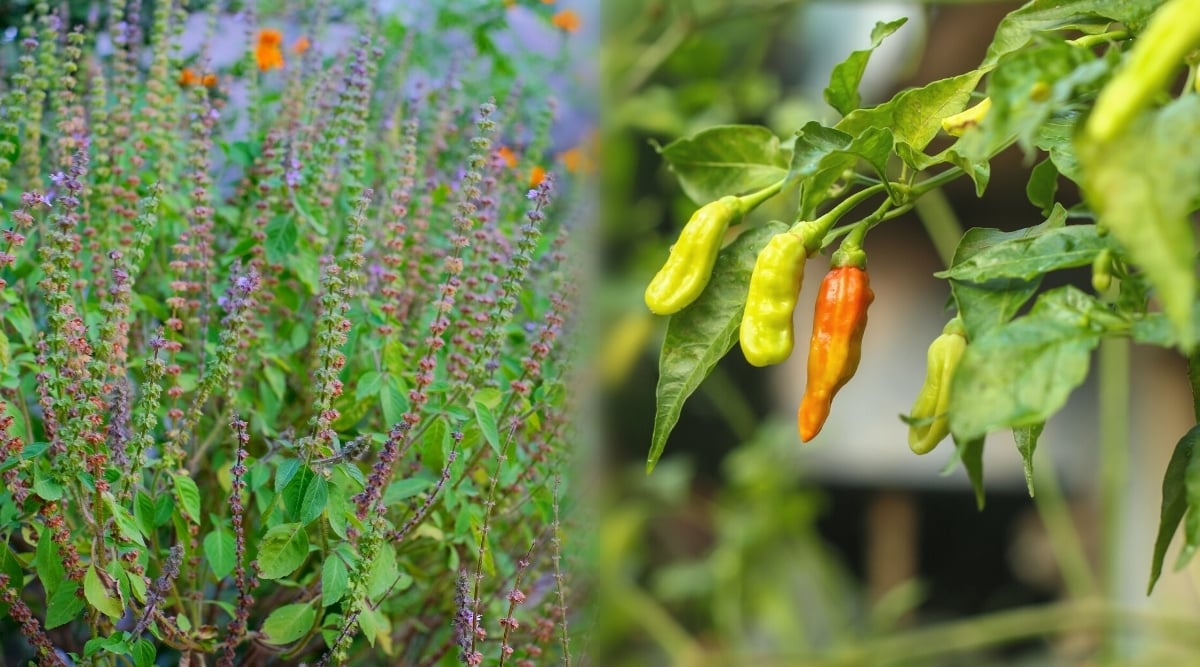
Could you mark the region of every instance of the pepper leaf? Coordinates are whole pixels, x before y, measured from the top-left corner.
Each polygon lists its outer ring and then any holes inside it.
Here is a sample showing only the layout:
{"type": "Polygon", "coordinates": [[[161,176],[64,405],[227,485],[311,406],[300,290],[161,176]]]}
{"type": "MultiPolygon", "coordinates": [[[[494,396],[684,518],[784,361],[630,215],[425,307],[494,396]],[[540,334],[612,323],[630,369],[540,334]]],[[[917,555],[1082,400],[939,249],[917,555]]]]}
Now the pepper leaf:
{"type": "Polygon", "coordinates": [[[1058,187],[1059,171],[1051,158],[1046,158],[1031,169],[1030,175],[1026,188],[1027,197],[1032,204],[1042,209],[1043,214],[1049,214],[1053,207],[1058,187]]]}
{"type": "Polygon", "coordinates": [[[991,69],[1001,57],[1024,47],[1040,33],[1068,28],[1081,29],[1103,29],[1112,22],[1120,22],[1136,33],[1162,0],[1131,0],[1113,3],[1109,0],[1035,0],[1008,14],[998,25],[993,41],[987,51],[982,67],[991,69]]]}
{"type": "Polygon", "coordinates": [[[961,360],[953,381],[949,411],[951,432],[967,441],[1000,428],[1036,425],[1043,422],[1062,407],[1070,393],[1083,382],[1089,369],[1091,352],[1099,343],[1106,329],[1088,317],[1095,311],[1105,311],[1104,306],[1077,288],[1067,286],[1044,293],[1029,314],[971,340],[961,360]]]}
{"type": "Polygon", "coordinates": [[[1107,228],[1127,251],[1129,259],[1140,268],[1156,292],[1166,314],[1173,324],[1183,349],[1190,350],[1195,343],[1197,334],[1192,319],[1193,305],[1198,292],[1196,274],[1196,241],[1190,218],[1193,204],[1200,196],[1200,96],[1186,95],[1154,112],[1142,115],[1128,131],[1103,144],[1088,142],[1075,146],[1084,169],[1083,183],[1085,198],[1097,212],[1099,223],[1107,228]]]}
{"type": "Polygon", "coordinates": [[[647,472],[652,471],[666,446],[667,439],[678,420],[683,404],[736,342],[750,277],[757,254],[772,237],[788,228],[785,223],[773,222],[744,233],[719,254],[708,286],[695,302],[669,319],[659,362],[659,378],[656,391],[656,413],[651,445],[647,461],[647,472]]]}
{"type": "Polygon", "coordinates": [[[891,131],[886,128],[875,127],[867,128],[857,136],[852,136],[831,128],[826,128],[815,122],[809,122],[798,132],[787,182],[803,181],[801,197],[800,219],[809,219],[815,216],[817,207],[828,198],[833,187],[846,171],[855,168],[861,158],[871,165],[884,183],[890,184],[886,176],[886,164],[895,144],[891,131]]]}
{"type": "Polygon", "coordinates": [[[1151,572],[1147,593],[1151,593],[1161,573],[1166,552],[1175,533],[1189,506],[1189,483],[1190,471],[1193,454],[1200,439],[1200,424],[1194,426],[1179,440],[1169,461],[1163,479],[1159,529],[1156,537],[1152,559],[1151,572]]]}
{"type": "Polygon", "coordinates": [[[871,34],[871,44],[869,48],[852,52],[847,59],[833,68],[828,86],[824,92],[824,99],[840,113],[844,115],[857,108],[862,104],[858,89],[872,52],[881,45],[884,39],[892,34],[907,22],[907,18],[901,18],[890,22],[877,22],[871,34]]]}
{"type": "Polygon", "coordinates": [[[1020,426],[1012,429],[1013,435],[1017,448],[1023,459],[1024,474],[1030,497],[1035,495],[1033,476],[1033,456],[1040,436],[1044,428],[1044,422],[1025,426],[1020,426]]]}
{"type": "Polygon", "coordinates": [[[935,276],[970,282],[983,282],[996,278],[1012,278],[1029,281],[1050,271],[1089,265],[1098,253],[1111,245],[1107,237],[1098,235],[1095,225],[1074,225],[1049,230],[1041,234],[1012,239],[996,244],[945,271],[939,272],[935,276]]]}
{"type": "Polygon", "coordinates": [[[983,461],[982,457],[985,440],[984,436],[964,440],[954,436],[953,440],[957,450],[957,457],[961,462],[967,474],[975,495],[978,509],[982,511],[985,505],[985,491],[983,483],[983,461]]]}
{"type": "MultiPolygon", "coordinates": [[[[940,130],[942,119],[964,110],[983,73],[979,70],[974,70],[961,75],[932,82],[923,87],[904,91],[889,101],[875,107],[853,111],[835,125],[835,129],[853,136],[860,136],[868,127],[890,128],[897,144],[904,144],[915,151],[922,151],[940,130]]],[[[901,152],[902,159],[909,153],[901,152]]]]}
{"type": "Polygon", "coordinates": [[[665,158],[676,175],[685,194],[699,205],[729,195],[738,195],[756,191],[779,181],[787,175],[791,146],[782,146],[777,136],[769,128],[749,125],[726,125],[709,128],[689,137],[682,138],[656,150],[665,158]]]}

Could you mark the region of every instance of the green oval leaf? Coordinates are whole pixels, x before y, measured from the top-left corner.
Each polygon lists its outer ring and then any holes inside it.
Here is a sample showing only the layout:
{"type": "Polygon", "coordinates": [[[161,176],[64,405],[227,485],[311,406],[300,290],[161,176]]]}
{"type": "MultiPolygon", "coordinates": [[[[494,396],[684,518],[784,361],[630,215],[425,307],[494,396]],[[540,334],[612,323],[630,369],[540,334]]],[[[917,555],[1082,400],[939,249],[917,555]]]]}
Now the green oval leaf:
{"type": "Polygon", "coordinates": [[[234,537],[231,533],[223,528],[217,528],[204,537],[203,546],[204,552],[210,566],[218,580],[222,579],[231,574],[236,566],[236,554],[234,537]]]}
{"type": "MultiPolygon", "coordinates": [[[[1192,463],[1197,443],[1200,443],[1200,423],[1190,429],[1178,442],[1168,463],[1163,479],[1159,526],[1154,546],[1149,584],[1147,594],[1151,593],[1161,573],[1166,552],[1174,535],[1192,500],[1189,482],[1196,483],[1192,479],[1192,463]]],[[[1199,511],[1193,506],[1192,513],[1199,511]]]]}
{"type": "Polygon", "coordinates": [[[1100,251],[1110,246],[1108,238],[1098,235],[1095,225],[1075,225],[1056,229],[1052,229],[1040,234],[1013,239],[996,244],[945,271],[934,274],[938,277],[971,282],[984,282],[998,278],[1016,278],[1026,282],[1051,271],[1089,265],[1100,251]]]}
{"type": "Polygon", "coordinates": [[[951,431],[960,439],[971,440],[1001,428],[1033,425],[1043,422],[1062,407],[1070,393],[1083,382],[1089,369],[1091,352],[1098,344],[1105,330],[1088,320],[1089,310],[1104,308],[1078,289],[1068,286],[1045,293],[1029,314],[988,332],[968,345],[953,379],[949,411],[951,431]]]}
{"type": "Polygon", "coordinates": [[[499,431],[493,411],[482,401],[476,399],[473,403],[474,412],[476,420],[485,439],[496,452],[500,452],[501,444],[499,431]]]}
{"type": "Polygon", "coordinates": [[[790,152],[768,128],[749,125],[726,125],[709,128],[689,137],[679,139],[658,150],[678,178],[682,189],[698,205],[729,195],[739,195],[758,190],[781,180],[787,175],[790,152]]]}
{"type": "Polygon", "coordinates": [[[1139,118],[1127,132],[1102,145],[1090,142],[1080,143],[1076,147],[1083,170],[1084,196],[1097,212],[1101,224],[1107,227],[1126,250],[1129,258],[1145,275],[1156,291],[1166,314],[1174,326],[1184,349],[1189,351],[1197,340],[1191,312],[1197,295],[1196,260],[1196,243],[1190,215],[1200,194],[1200,96],[1186,95],[1162,108],[1139,118]]]}
{"type": "Polygon", "coordinates": [[[308,555],[309,543],[304,525],[298,522],[279,524],[268,530],[259,543],[257,559],[260,571],[260,577],[264,579],[277,579],[288,575],[295,571],[308,555]]]}
{"type": "Polygon", "coordinates": [[[327,607],[341,600],[348,589],[348,569],[340,556],[330,555],[325,561],[322,570],[321,588],[322,594],[322,604],[327,607]]]}
{"type": "Polygon", "coordinates": [[[903,17],[890,22],[877,22],[871,34],[871,44],[869,48],[852,52],[847,59],[833,68],[828,86],[824,92],[824,99],[840,113],[844,115],[860,106],[861,100],[858,88],[872,52],[881,45],[882,41],[906,23],[908,19],[903,17]]]}
{"type": "Polygon", "coordinates": [[[118,595],[111,594],[101,579],[96,568],[92,565],[88,567],[84,577],[84,593],[87,600],[91,605],[105,615],[115,619],[122,617],[123,607],[118,595]]]}
{"type": "Polygon", "coordinates": [[[313,606],[307,603],[298,603],[283,606],[276,609],[266,618],[263,624],[264,641],[270,644],[279,645],[288,644],[296,641],[305,636],[312,628],[316,619],[317,612],[313,606]]]}
{"type": "Polygon", "coordinates": [[[172,476],[175,494],[185,515],[194,522],[199,522],[200,516],[200,493],[195,481],[189,476],[185,474],[177,474],[172,476]]]}

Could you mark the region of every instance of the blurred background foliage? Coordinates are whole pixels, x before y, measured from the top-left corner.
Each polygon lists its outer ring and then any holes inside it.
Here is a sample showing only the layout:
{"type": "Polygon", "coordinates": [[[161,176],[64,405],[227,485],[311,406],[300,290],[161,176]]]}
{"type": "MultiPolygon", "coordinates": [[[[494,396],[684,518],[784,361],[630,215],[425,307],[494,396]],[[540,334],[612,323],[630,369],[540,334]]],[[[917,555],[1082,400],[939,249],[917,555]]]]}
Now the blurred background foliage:
{"type": "MultiPolygon", "coordinates": [[[[1088,385],[1060,420],[1064,432],[1039,452],[1040,485],[1031,501],[1011,442],[992,443],[987,508],[978,512],[961,470],[939,476],[949,452],[918,458],[879,432],[904,434],[896,414],[906,409],[920,381],[924,348],[941,327],[948,290],[930,275],[942,267],[917,215],[880,228],[869,238],[873,278],[907,296],[874,306],[867,344],[886,345],[890,361],[865,353],[856,383],[905,405],[839,399],[844,421],[863,426],[861,434],[801,449],[789,400],[803,376],[803,344],[783,369],[753,369],[735,352],[727,356],[687,404],[661,462],[650,476],[644,466],[653,420],[656,366],[665,320],[648,314],[641,293],[695,206],[682,192],[656,148],[715,124],[764,124],[785,140],[808,120],[837,120],[821,98],[831,68],[856,48],[866,48],[872,24],[905,16],[910,20],[873,58],[863,84],[864,106],[884,101],[898,90],[976,68],[998,21],[1018,3],[808,2],[801,0],[605,0],[601,53],[603,108],[600,163],[602,266],[600,356],[608,477],[599,532],[601,610],[592,643],[603,665],[1193,665],[1196,647],[1185,631],[1197,620],[1197,574],[1188,571],[1147,599],[1143,590],[1163,468],[1176,437],[1190,426],[1187,385],[1175,358],[1134,351],[1138,382],[1154,381],[1152,393],[1135,396],[1134,430],[1148,443],[1125,479],[1124,529],[1114,541],[1100,539],[1095,444],[1095,388],[1088,385]]],[[[967,226],[1013,229],[1041,221],[1024,196],[1029,160],[1013,150],[995,159],[988,193],[978,199],[969,183],[954,183],[925,215],[955,215],[967,226]]],[[[795,203],[780,197],[754,214],[758,220],[792,220],[795,203]]],[[[808,303],[819,274],[809,274],[801,304],[808,303]]],[[[1087,284],[1086,270],[1065,279],[1087,284]]]]}

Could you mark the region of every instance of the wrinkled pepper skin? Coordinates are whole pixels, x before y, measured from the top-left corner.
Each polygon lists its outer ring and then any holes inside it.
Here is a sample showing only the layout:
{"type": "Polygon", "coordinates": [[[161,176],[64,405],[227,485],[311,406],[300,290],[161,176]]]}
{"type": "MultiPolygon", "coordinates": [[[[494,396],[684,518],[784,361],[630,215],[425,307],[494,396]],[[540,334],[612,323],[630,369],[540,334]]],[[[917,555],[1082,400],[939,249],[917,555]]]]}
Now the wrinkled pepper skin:
{"type": "Polygon", "coordinates": [[[645,303],[654,314],[669,315],[684,309],[698,298],[707,285],[726,231],[732,221],[743,213],[741,201],[738,197],[728,196],[707,204],[698,209],[681,231],[666,262],[649,284],[645,292],[645,303]]]}
{"type": "Polygon", "coordinates": [[[742,352],[749,363],[761,367],[779,363],[787,359],[794,347],[793,314],[800,293],[807,254],[803,236],[790,232],[775,235],[758,254],[751,277],[739,335],[742,352]]]}
{"type": "Polygon", "coordinates": [[[874,299],[866,270],[855,266],[842,266],[831,269],[822,282],[815,305],[813,328],[809,351],[806,388],[798,412],[798,426],[801,440],[807,442],[817,435],[828,417],[834,396],[853,376],[859,364],[862,340],[867,321],[867,309],[874,299]]]}
{"type": "Polygon", "coordinates": [[[908,440],[910,448],[915,454],[924,454],[933,450],[949,433],[948,410],[952,379],[967,345],[961,322],[953,319],[930,345],[927,352],[927,373],[926,378],[910,413],[911,418],[923,422],[909,426],[908,440]]]}

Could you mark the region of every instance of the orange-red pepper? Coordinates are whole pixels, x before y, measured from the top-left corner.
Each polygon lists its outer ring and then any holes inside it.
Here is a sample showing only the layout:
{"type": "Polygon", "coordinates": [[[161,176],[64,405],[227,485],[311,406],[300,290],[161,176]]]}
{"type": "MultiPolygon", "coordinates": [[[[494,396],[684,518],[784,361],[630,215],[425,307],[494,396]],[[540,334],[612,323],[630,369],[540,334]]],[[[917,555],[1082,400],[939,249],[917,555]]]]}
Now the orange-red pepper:
{"type": "Polygon", "coordinates": [[[867,320],[867,309],[874,298],[865,269],[851,265],[833,267],[822,281],[815,306],[813,329],[809,351],[806,388],[798,412],[798,426],[801,439],[806,442],[816,436],[828,417],[834,395],[849,381],[856,371],[861,357],[861,344],[867,320]]]}

